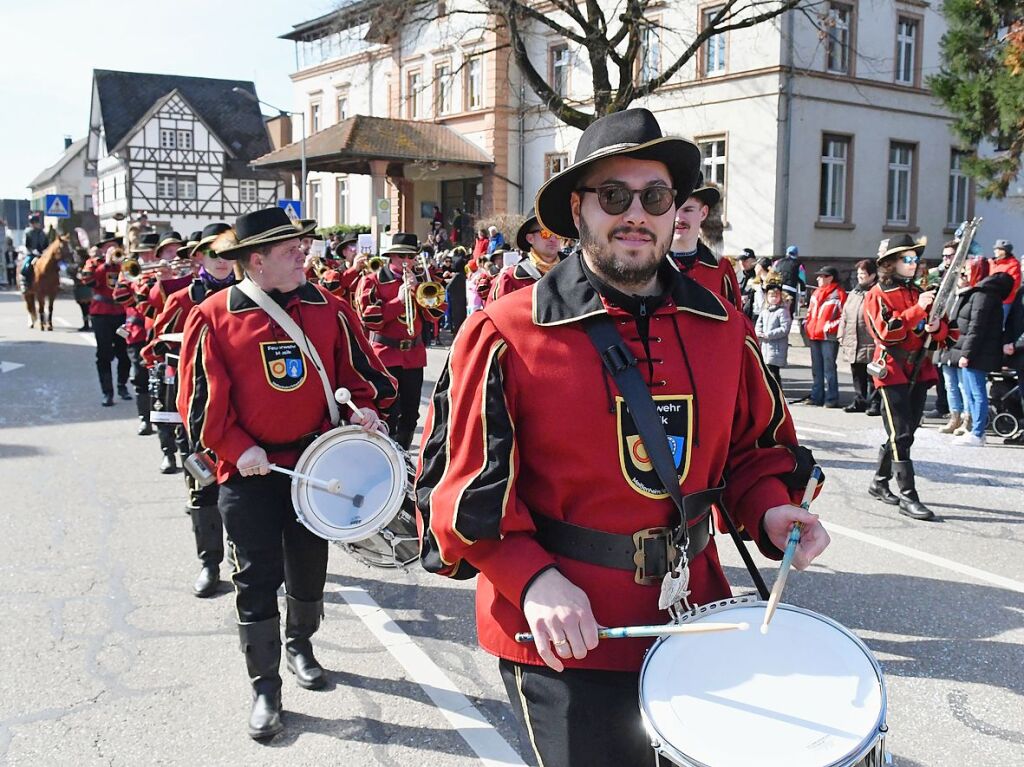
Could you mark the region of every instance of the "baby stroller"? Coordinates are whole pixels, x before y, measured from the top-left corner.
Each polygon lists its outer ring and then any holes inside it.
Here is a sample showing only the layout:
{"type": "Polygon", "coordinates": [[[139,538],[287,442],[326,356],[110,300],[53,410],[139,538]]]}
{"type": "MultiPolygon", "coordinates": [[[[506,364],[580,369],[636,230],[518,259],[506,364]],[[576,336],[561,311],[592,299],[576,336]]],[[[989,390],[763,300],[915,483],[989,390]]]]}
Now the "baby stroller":
{"type": "Polygon", "coordinates": [[[989,423],[996,435],[1006,438],[1016,436],[1024,427],[1024,406],[1022,406],[1020,382],[1016,371],[1004,367],[1002,370],[989,374],[989,423]]]}

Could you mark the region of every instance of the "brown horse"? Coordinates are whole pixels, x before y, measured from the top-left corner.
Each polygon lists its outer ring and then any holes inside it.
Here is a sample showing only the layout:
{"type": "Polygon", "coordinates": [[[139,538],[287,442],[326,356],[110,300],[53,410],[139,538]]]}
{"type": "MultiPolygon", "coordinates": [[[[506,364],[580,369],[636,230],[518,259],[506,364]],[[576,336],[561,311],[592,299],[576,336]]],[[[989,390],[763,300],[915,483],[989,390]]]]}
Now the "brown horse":
{"type": "Polygon", "coordinates": [[[34,280],[32,286],[24,292],[24,296],[30,319],[29,327],[34,327],[37,317],[37,303],[40,329],[52,331],[53,305],[59,289],[59,264],[61,260],[72,257],[72,252],[69,236],[63,235],[56,238],[35,261],[33,265],[34,280]]]}

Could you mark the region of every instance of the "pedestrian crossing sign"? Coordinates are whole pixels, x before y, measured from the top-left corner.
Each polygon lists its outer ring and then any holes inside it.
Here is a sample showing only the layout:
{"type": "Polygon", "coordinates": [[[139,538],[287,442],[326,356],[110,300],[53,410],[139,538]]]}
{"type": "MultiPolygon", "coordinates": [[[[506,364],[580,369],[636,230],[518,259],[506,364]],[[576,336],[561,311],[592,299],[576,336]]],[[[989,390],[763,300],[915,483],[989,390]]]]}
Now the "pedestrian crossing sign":
{"type": "Polygon", "coordinates": [[[45,208],[45,216],[49,217],[64,218],[70,217],[71,213],[71,207],[69,195],[54,195],[46,195],[45,208]]]}
{"type": "Polygon", "coordinates": [[[300,220],[302,217],[302,203],[300,200],[278,199],[278,207],[282,208],[293,222],[300,220]]]}

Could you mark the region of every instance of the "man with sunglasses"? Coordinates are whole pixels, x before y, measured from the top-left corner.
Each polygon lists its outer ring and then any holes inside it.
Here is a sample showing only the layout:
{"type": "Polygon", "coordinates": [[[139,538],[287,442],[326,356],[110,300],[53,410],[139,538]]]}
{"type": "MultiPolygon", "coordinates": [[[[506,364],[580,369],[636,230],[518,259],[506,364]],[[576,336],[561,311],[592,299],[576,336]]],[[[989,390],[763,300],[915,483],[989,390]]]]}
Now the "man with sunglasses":
{"type": "MultiPolygon", "coordinates": [[[[152,340],[143,350],[143,357],[149,369],[156,369],[159,377],[176,375],[176,369],[165,370],[167,352],[179,352],[181,344],[164,340],[163,335],[183,333],[186,320],[194,307],[210,296],[236,282],[233,261],[218,258],[216,250],[219,245],[234,241],[221,235],[231,229],[227,223],[220,222],[207,225],[201,232],[193,233],[188,242],[178,250],[178,258],[191,258],[199,271],[189,285],[170,294],[154,323],[152,340]]],[[[200,598],[210,597],[216,592],[219,581],[219,568],[224,556],[222,521],[217,507],[218,487],[215,483],[201,487],[189,473],[185,472],[187,495],[186,511],[190,515],[201,570],[193,585],[193,594],[200,598]]],[[[181,425],[159,424],[158,427],[171,427],[175,434],[172,440],[189,452],[188,440],[181,425]]],[[[175,402],[169,402],[170,409],[174,412],[175,402]]]]}
{"type": "Polygon", "coordinates": [[[716,187],[704,185],[702,174],[698,182],[699,188],[695,189],[676,212],[673,241],[670,253],[673,262],[679,270],[742,311],[742,298],[735,270],[728,259],[718,260],[711,251],[700,239],[700,229],[710,212],[721,201],[721,193],[716,187]]]}
{"type": "Polygon", "coordinates": [[[524,258],[516,264],[503,270],[493,282],[487,301],[489,302],[520,289],[532,286],[560,261],[560,240],[554,233],[540,226],[532,209],[516,233],[516,244],[524,258]]]}
{"type": "Polygon", "coordinates": [[[917,361],[928,334],[934,343],[941,344],[949,334],[948,322],[944,317],[928,324],[928,316],[936,294],[932,291],[923,291],[913,282],[924,247],[906,234],[881,242],[876,262],[878,266],[878,281],[865,297],[863,307],[864,317],[875,340],[875,351],[868,369],[882,398],[882,418],[888,439],[879,448],[877,469],[868,491],[871,496],[887,504],[898,506],[900,513],[913,519],[930,520],[935,514],[922,503],[916,490],[914,467],[910,454],[915,432],[922,418],[928,389],[936,383],[938,375],[928,350],[924,350],[916,379],[911,383],[917,361]],[[900,493],[896,495],[888,487],[894,473],[900,493]]]}
{"type": "Polygon", "coordinates": [[[581,253],[568,256],[530,289],[517,291],[473,314],[457,336],[432,398],[416,490],[425,569],[453,578],[477,577],[477,626],[480,645],[495,656],[512,705],[536,750],[538,763],[566,767],[638,767],[652,763],[650,741],[643,731],[636,695],[640,666],[653,640],[631,639],[598,641],[598,627],[665,623],[668,616],[658,606],[661,582],[681,549],[669,541],[679,513],[656,475],[625,401],[585,332],[588,322],[607,317],[628,351],[655,401],[671,443],[687,517],[690,602],[707,603],[731,594],[709,531],[710,503],[723,502],[766,555],[779,559],[793,521],[805,523],[795,564],[804,568],[829,542],[816,517],[790,504],[809,479],[812,459],[797,443],[793,422],[743,316],[693,280],[685,279],[665,258],[671,243],[676,206],[688,197],[698,175],[700,152],[689,140],[663,136],[653,113],[635,108],[598,119],[581,134],[573,165],[545,182],[535,199],[538,226],[581,243],[581,253]],[[515,633],[532,631],[532,643],[517,643],[515,633]]]}

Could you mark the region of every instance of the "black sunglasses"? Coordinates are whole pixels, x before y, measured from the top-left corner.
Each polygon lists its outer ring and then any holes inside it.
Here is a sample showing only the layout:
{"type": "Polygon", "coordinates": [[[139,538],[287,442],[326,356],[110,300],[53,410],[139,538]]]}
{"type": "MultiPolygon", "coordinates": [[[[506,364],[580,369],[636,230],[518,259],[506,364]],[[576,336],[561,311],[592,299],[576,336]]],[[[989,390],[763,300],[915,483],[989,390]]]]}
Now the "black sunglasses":
{"type": "Polygon", "coordinates": [[[610,215],[618,215],[626,211],[631,206],[634,195],[639,195],[641,204],[644,210],[651,215],[659,216],[665,213],[673,206],[676,196],[676,190],[665,186],[651,186],[640,189],[631,189],[623,185],[615,184],[610,184],[597,187],[579,187],[576,191],[582,193],[591,192],[596,194],[600,206],[604,212],[610,215]]]}

